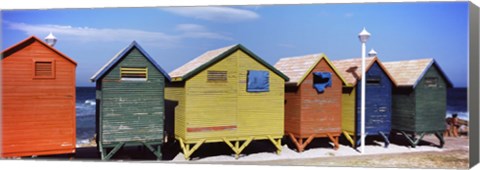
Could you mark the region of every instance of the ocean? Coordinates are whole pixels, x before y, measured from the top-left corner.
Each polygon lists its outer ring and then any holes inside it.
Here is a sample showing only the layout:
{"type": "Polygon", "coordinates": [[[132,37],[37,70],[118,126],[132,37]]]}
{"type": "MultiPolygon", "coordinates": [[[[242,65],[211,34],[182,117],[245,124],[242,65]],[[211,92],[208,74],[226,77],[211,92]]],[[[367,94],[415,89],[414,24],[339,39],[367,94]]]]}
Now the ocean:
{"type": "MultiPolygon", "coordinates": [[[[76,131],[77,135],[77,144],[84,144],[89,143],[89,139],[93,137],[95,133],[95,105],[96,107],[95,98],[95,87],[76,87],[76,113],[77,117],[76,121],[77,127],[76,131]]],[[[467,99],[467,88],[453,88],[448,90],[447,97],[447,108],[446,117],[450,116],[454,113],[457,113],[459,118],[463,119],[468,120],[467,99]]]]}

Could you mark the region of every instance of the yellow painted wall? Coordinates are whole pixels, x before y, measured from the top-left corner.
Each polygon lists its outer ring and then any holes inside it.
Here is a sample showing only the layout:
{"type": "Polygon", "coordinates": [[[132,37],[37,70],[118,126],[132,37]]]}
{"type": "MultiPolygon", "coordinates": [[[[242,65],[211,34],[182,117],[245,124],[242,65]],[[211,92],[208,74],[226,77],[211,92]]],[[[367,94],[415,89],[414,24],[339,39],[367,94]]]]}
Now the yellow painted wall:
{"type": "Polygon", "coordinates": [[[185,122],[185,88],[181,87],[165,87],[165,99],[168,100],[178,101],[178,104],[175,108],[175,112],[174,119],[175,117],[174,128],[174,134],[180,137],[185,138],[186,127],[185,122]]]}
{"type": "MultiPolygon", "coordinates": [[[[183,131],[187,128],[194,128],[224,126],[237,126],[236,129],[212,131],[194,132],[188,132],[183,139],[188,143],[200,139],[215,140],[219,141],[224,137],[229,139],[238,138],[246,139],[251,136],[261,136],[272,135],[272,137],[279,137],[283,136],[284,110],[284,79],[256,61],[241,50],[238,50],[229,56],[209,67],[188,80],[185,84],[186,93],[185,120],[176,119],[175,123],[183,121],[186,126],[183,131]],[[270,88],[270,92],[246,92],[246,86],[247,70],[262,70],[269,71],[270,88]],[[207,82],[207,74],[208,70],[219,71],[227,71],[227,82],[207,82]]],[[[181,131],[176,129],[175,131],[181,131]]]]}
{"type": "Polygon", "coordinates": [[[241,80],[238,84],[238,113],[239,117],[238,126],[240,127],[237,133],[238,136],[259,135],[283,136],[284,132],[284,95],[285,87],[284,89],[285,80],[241,51],[239,51],[235,54],[239,55],[238,62],[239,78],[241,80]],[[247,86],[246,82],[248,70],[264,70],[269,72],[270,91],[268,92],[253,93],[246,90],[247,86]]]}
{"type": "MultiPolygon", "coordinates": [[[[342,97],[342,131],[346,131],[352,134],[354,134],[355,126],[355,101],[356,87],[351,90],[345,90],[345,86],[343,92],[342,97]]],[[[350,89],[352,88],[347,88],[350,89]]]]}

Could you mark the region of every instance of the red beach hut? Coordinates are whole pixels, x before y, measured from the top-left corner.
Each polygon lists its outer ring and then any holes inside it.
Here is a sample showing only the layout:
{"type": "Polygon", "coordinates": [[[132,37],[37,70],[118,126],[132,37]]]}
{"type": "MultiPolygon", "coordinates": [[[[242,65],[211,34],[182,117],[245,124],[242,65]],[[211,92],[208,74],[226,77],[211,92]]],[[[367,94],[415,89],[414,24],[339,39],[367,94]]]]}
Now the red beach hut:
{"type": "Polygon", "coordinates": [[[312,54],[304,56],[285,58],[280,59],[275,65],[276,68],[288,76],[290,79],[285,85],[285,132],[295,144],[299,152],[302,152],[305,148],[314,138],[327,137],[333,142],[335,150],[339,147],[338,138],[341,134],[342,130],[341,120],[342,114],[342,87],[347,83],[344,79],[338,72],[336,68],[324,54],[312,54]]]}
{"type": "MultiPolygon", "coordinates": [[[[75,72],[77,63],[66,55],[53,48],[54,43],[47,43],[34,36],[32,36],[2,51],[2,124],[1,139],[2,141],[0,157],[15,157],[75,153],[76,136],[75,112],[75,72]]],[[[48,38],[53,38],[50,34],[48,38]]]]}

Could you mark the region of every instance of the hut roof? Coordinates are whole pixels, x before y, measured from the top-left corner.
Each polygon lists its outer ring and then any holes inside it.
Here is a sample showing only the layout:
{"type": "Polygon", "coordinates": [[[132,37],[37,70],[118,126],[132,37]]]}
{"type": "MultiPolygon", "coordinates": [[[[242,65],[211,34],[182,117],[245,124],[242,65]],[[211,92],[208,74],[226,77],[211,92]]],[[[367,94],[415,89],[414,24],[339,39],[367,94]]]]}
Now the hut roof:
{"type": "Polygon", "coordinates": [[[346,81],[343,77],[338,71],[337,69],[325,55],[322,53],[320,54],[308,54],[310,55],[292,57],[282,58],[275,64],[275,68],[276,68],[288,76],[290,79],[288,83],[296,84],[298,87],[308,75],[323,58],[327,63],[334,71],[344,84],[347,85],[346,81]]]}
{"type": "Polygon", "coordinates": [[[167,79],[169,81],[171,80],[168,74],[154,61],[146,51],[144,51],[142,47],[135,41],[134,40],[131,44],[123,49],[118,53],[110,60],[99,70],[92,76],[90,80],[93,82],[97,81],[98,79],[102,77],[114,66],[123,58],[127,56],[128,52],[132,50],[134,48],[138,49],[154,66],[157,70],[161,72],[167,79]]]}
{"type": "MultiPolygon", "coordinates": [[[[362,76],[361,70],[362,60],[361,58],[354,58],[352,59],[336,60],[332,62],[342,75],[345,79],[348,84],[347,86],[355,86],[362,76]]],[[[391,75],[388,71],[378,59],[377,57],[366,57],[366,69],[365,69],[367,72],[376,61],[378,64],[384,71],[393,83],[396,84],[395,81],[391,75]]]]}
{"type": "Polygon", "coordinates": [[[439,71],[446,81],[449,88],[453,86],[451,82],[445,74],[441,69],[435,60],[431,58],[426,59],[408,60],[401,61],[385,62],[383,63],[395,80],[397,86],[404,86],[411,87],[415,88],[418,83],[433,64],[439,71]]]}
{"type": "Polygon", "coordinates": [[[28,45],[29,45],[35,41],[36,41],[58,54],[72,63],[76,66],[77,64],[74,60],[70,58],[66,55],[49,45],[45,42],[35,36],[31,36],[14,45],[6,49],[1,52],[2,59],[7,57],[14,53],[15,52],[22,49],[28,45]]]}
{"type": "Polygon", "coordinates": [[[235,44],[237,45],[233,45],[213,50],[205,52],[201,55],[169,73],[173,80],[174,81],[181,81],[186,80],[192,77],[198,73],[212,65],[217,62],[228,56],[237,50],[241,50],[246,53],[260,63],[287,81],[290,79],[281,72],[269,64],[240,44],[235,44]]]}

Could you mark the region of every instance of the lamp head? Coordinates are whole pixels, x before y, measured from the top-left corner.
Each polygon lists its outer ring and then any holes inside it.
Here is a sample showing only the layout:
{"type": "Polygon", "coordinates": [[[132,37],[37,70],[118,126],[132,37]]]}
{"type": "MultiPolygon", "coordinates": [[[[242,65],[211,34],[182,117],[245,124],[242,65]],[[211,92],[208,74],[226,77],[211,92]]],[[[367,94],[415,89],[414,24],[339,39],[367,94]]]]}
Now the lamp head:
{"type": "Polygon", "coordinates": [[[366,42],[369,38],[371,34],[364,28],[363,29],[359,34],[358,36],[360,41],[363,43],[367,43],[366,42]]]}
{"type": "Polygon", "coordinates": [[[57,38],[50,32],[50,34],[46,37],[45,38],[45,42],[49,45],[53,47],[56,43],[57,42],[57,38]]]}

